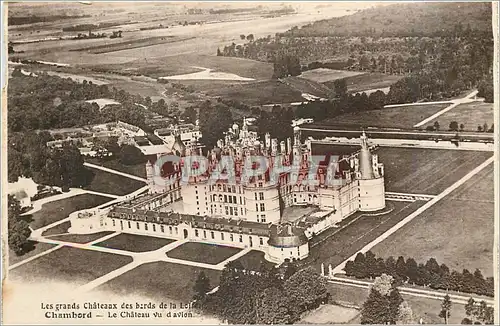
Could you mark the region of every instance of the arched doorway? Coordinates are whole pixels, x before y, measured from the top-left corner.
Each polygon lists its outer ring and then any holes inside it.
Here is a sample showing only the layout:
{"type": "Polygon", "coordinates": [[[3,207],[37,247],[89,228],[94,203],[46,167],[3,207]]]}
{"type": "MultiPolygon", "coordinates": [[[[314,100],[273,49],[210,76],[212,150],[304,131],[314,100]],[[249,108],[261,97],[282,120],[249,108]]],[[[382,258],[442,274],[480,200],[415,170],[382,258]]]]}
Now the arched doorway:
{"type": "Polygon", "coordinates": [[[188,237],[188,230],[186,229],[183,230],[184,239],[187,239],[188,237]]]}

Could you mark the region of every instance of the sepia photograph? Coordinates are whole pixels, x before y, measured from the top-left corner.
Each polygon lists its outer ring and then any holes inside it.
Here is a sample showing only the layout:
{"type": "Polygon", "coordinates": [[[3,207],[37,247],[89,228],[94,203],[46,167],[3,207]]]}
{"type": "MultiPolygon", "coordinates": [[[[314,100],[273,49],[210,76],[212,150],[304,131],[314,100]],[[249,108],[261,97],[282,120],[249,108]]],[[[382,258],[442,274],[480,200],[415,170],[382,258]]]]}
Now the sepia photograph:
{"type": "Polygon", "coordinates": [[[2,251],[2,325],[119,325],[157,324],[188,325],[269,324],[498,324],[498,241],[499,237],[498,138],[499,109],[498,2],[241,1],[95,1],[55,2],[2,1],[2,251]]]}

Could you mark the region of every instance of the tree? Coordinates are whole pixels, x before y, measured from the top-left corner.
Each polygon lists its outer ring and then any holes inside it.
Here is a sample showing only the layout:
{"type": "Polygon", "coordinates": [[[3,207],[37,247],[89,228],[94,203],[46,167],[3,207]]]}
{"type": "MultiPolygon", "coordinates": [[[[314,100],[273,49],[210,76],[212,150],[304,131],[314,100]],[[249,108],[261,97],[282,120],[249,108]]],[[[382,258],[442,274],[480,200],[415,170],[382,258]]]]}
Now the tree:
{"type": "Polygon", "coordinates": [[[449,295],[447,294],[444,298],[441,304],[441,310],[439,314],[439,317],[444,319],[445,324],[448,324],[449,319],[451,315],[451,311],[452,303],[449,295]]]}
{"type": "Polygon", "coordinates": [[[487,132],[488,130],[488,124],[485,122],[483,125],[483,132],[487,132]]]}
{"type": "Polygon", "coordinates": [[[376,278],[371,288],[370,293],[367,299],[364,303],[361,312],[361,324],[395,324],[399,317],[399,308],[403,301],[402,297],[397,289],[394,285],[394,278],[383,273],[381,276],[376,278]]]}
{"type": "Polygon", "coordinates": [[[465,126],[462,122],[459,127],[460,129],[460,131],[464,131],[465,127],[465,126]]]}
{"type": "Polygon", "coordinates": [[[254,35],[252,34],[248,34],[246,37],[247,41],[252,42],[254,41],[254,35]]]}
{"type": "Polygon", "coordinates": [[[478,313],[478,308],[474,299],[471,297],[468,301],[464,308],[465,308],[466,316],[469,317],[470,317],[471,323],[472,324],[477,317],[478,313]]]}
{"type": "Polygon", "coordinates": [[[227,106],[220,104],[213,105],[207,101],[200,106],[199,113],[200,129],[202,136],[201,143],[210,149],[215,147],[219,139],[223,139],[224,134],[233,123],[233,120],[231,111],[227,106]]]}
{"type": "Polygon", "coordinates": [[[287,299],[283,292],[280,288],[274,286],[265,289],[257,298],[257,309],[256,324],[289,324],[294,322],[291,315],[290,315],[287,303],[287,299]]]}
{"type": "Polygon", "coordinates": [[[406,301],[404,301],[400,304],[399,308],[398,321],[402,324],[414,324],[414,320],[413,313],[412,309],[406,301]]]}
{"type": "Polygon", "coordinates": [[[15,199],[13,195],[8,195],[8,239],[9,249],[13,251],[16,255],[20,256],[29,251],[29,244],[30,246],[29,238],[31,234],[31,230],[28,223],[23,219],[21,218],[20,214],[21,210],[20,206],[19,201],[15,199]]]}
{"type": "Polygon", "coordinates": [[[439,131],[440,127],[440,125],[438,121],[435,121],[434,125],[433,125],[435,130],[438,131],[439,131]]]}
{"type": "Polygon", "coordinates": [[[193,300],[202,301],[205,299],[206,295],[210,290],[210,281],[203,271],[201,271],[198,275],[198,276],[193,287],[193,289],[195,293],[193,299],[193,300]]]}
{"type": "Polygon", "coordinates": [[[346,96],[347,96],[347,84],[346,80],[342,78],[343,79],[340,79],[334,80],[334,85],[335,97],[338,98],[342,98],[346,96]]]}
{"type": "Polygon", "coordinates": [[[449,125],[449,130],[452,131],[457,131],[459,130],[459,126],[457,122],[455,121],[451,121],[449,125]]]}

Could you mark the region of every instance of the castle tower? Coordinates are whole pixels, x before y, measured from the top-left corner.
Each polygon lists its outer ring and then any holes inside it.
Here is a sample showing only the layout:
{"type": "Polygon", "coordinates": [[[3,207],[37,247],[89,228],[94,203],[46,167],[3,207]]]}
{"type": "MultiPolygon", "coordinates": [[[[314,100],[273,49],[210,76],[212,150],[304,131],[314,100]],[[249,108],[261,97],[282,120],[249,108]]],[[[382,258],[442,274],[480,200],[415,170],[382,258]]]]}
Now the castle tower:
{"type": "Polygon", "coordinates": [[[359,172],[358,176],[359,188],[359,211],[375,211],[383,209],[385,206],[385,192],[384,179],[383,175],[378,172],[379,168],[377,159],[374,160],[369,148],[368,139],[364,131],[360,138],[361,144],[361,150],[359,154],[359,172]]]}
{"type": "Polygon", "coordinates": [[[154,180],[154,170],[152,165],[150,161],[148,159],[148,161],[146,164],[146,170],[147,184],[149,188],[149,193],[153,192],[154,180]]]}

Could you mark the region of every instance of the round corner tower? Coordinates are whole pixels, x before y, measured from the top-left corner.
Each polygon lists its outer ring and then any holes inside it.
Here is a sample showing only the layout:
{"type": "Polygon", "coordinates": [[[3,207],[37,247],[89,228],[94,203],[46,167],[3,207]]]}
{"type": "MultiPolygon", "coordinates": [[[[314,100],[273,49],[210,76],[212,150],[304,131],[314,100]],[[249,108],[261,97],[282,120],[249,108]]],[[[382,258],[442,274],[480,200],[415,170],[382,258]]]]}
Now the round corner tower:
{"type": "Polygon", "coordinates": [[[361,142],[361,150],[359,154],[359,171],[358,175],[359,207],[359,211],[376,211],[385,208],[385,192],[384,177],[383,164],[378,162],[378,156],[370,152],[367,138],[364,131],[360,138],[361,142]]]}

